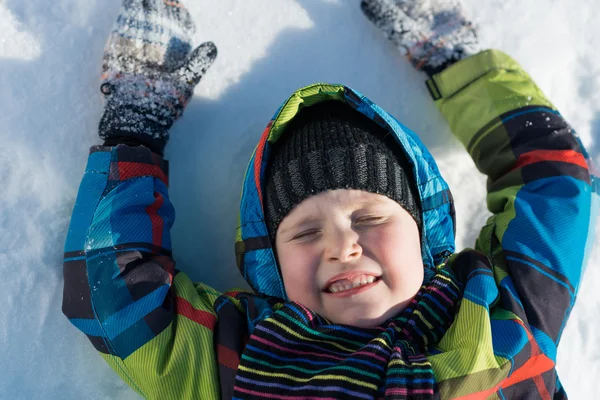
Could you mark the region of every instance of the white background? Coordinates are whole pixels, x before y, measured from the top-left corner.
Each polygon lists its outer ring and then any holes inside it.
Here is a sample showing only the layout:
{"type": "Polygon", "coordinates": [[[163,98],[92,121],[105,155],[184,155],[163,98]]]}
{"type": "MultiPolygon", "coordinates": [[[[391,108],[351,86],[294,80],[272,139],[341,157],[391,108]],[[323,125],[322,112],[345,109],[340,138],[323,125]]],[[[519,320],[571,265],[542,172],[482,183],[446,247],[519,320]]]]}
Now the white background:
{"type": "MultiPolygon", "coordinates": [[[[198,87],[184,117],[175,125],[166,155],[171,161],[171,197],[179,215],[172,234],[178,269],[221,290],[243,284],[235,267],[233,242],[242,179],[250,154],[273,112],[296,88],[319,81],[347,84],[365,94],[420,135],[435,156],[455,195],[458,221],[457,248],[471,246],[488,214],[485,205],[485,181],[449,130],[427,94],[423,74],[415,71],[361,14],[357,0],[188,0],[187,4],[197,24],[196,43],[212,39],[220,49],[217,61],[198,87]]],[[[117,16],[120,0],[0,0],[0,399],[133,399],[138,397],[106,366],[82,333],[78,332],[61,313],[62,287],[62,251],[71,212],[90,145],[98,143],[97,126],[102,110],[98,79],[104,43],[117,16]]],[[[464,0],[466,11],[480,24],[482,44],[508,52],[520,62],[578,132],[598,164],[600,155],[600,4],[597,0],[464,0]]],[[[579,298],[563,337],[557,361],[560,375],[571,399],[593,399],[600,371],[600,295],[591,282],[600,282],[600,251],[594,251],[581,286],[579,298]]]]}

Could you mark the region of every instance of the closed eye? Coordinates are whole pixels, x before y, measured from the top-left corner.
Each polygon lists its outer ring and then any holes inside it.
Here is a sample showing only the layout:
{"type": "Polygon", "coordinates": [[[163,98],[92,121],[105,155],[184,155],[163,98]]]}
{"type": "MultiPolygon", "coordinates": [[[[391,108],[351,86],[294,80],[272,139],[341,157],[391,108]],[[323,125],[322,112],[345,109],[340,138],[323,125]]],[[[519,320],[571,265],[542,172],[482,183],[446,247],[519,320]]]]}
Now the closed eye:
{"type": "Polygon", "coordinates": [[[385,221],[385,217],[379,216],[371,216],[373,217],[368,217],[360,218],[354,221],[355,224],[377,224],[385,221]]]}
{"type": "Polygon", "coordinates": [[[319,230],[311,230],[309,231],[301,232],[301,233],[293,237],[292,240],[303,239],[309,238],[319,233],[319,230]]]}

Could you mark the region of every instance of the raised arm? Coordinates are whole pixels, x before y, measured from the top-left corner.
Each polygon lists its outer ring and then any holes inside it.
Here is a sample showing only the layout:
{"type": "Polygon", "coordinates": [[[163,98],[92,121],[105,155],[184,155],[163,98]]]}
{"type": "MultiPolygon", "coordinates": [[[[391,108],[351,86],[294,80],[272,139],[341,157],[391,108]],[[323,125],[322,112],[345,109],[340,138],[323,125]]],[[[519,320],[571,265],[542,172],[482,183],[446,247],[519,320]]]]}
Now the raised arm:
{"type": "Polygon", "coordinates": [[[496,269],[496,278],[505,302],[519,301],[534,335],[546,354],[554,359],[561,334],[576,298],[584,265],[586,249],[593,236],[592,203],[594,177],[590,174],[589,158],[574,131],[517,62],[502,52],[489,50],[464,60],[435,75],[428,83],[439,107],[457,138],[463,143],[480,171],[488,176],[487,206],[493,214],[482,230],[475,247],[490,257],[496,269]]]}
{"type": "Polygon", "coordinates": [[[425,2],[417,0],[368,0],[362,2],[363,11],[409,58],[415,67],[422,69],[432,78],[426,83],[438,106],[450,125],[452,131],[468,150],[479,170],[488,176],[487,205],[493,215],[481,231],[476,247],[492,260],[504,307],[525,320],[544,353],[555,360],[557,346],[567,318],[576,298],[587,248],[593,234],[592,203],[599,193],[597,180],[590,172],[589,158],[574,132],[517,62],[502,52],[491,50],[479,52],[474,27],[463,15],[457,2],[436,0],[425,2]]]}
{"type": "Polygon", "coordinates": [[[104,145],[92,147],[75,205],[65,246],[63,312],[75,326],[85,334],[111,367],[143,397],[160,399],[215,398],[219,396],[216,359],[213,344],[213,331],[216,319],[212,306],[218,293],[208,287],[193,284],[185,275],[175,270],[171,250],[170,229],[174,221],[174,210],[168,195],[168,166],[162,155],[170,126],[181,114],[197,83],[216,56],[216,47],[208,42],[192,52],[189,42],[194,26],[188,12],[176,1],[150,0],[125,0],[115,27],[107,43],[104,56],[102,92],[106,95],[106,107],[100,123],[100,137],[106,140],[104,145]]]}

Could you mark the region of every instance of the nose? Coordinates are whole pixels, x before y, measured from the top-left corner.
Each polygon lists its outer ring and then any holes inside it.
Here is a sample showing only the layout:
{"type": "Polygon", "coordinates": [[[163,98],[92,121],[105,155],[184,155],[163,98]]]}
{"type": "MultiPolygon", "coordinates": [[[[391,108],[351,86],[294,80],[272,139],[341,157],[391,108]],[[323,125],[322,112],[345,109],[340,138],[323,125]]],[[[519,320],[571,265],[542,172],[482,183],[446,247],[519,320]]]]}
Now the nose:
{"type": "Polygon", "coordinates": [[[347,228],[338,228],[333,232],[327,234],[325,256],[328,262],[339,262],[346,263],[358,259],[362,254],[362,246],[358,243],[359,239],[359,234],[349,227],[347,228]]]}

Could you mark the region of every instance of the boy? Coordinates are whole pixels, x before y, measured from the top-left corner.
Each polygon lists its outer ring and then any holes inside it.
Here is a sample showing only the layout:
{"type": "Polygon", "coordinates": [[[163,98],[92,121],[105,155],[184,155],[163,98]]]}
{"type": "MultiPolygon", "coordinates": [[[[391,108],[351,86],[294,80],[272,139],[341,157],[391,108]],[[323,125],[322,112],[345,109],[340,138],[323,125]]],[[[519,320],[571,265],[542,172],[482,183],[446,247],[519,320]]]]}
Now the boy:
{"type": "Polygon", "coordinates": [[[254,291],[219,293],[206,285],[193,283],[174,267],[169,232],[174,212],[167,193],[167,164],[162,157],[170,126],[181,114],[199,81],[216,56],[214,44],[206,43],[190,53],[189,38],[194,26],[187,12],[177,0],[126,1],[106,48],[102,90],[108,102],[99,127],[105,145],[92,148],[66,241],[64,312],[89,338],[108,363],[140,395],[150,398],[315,398],[566,398],[554,367],[556,347],[577,291],[591,222],[592,194],[597,187],[581,144],[559,114],[515,61],[499,51],[478,52],[475,31],[456,6],[435,2],[376,0],[362,2],[363,11],[430,79],[427,84],[439,107],[481,171],[489,175],[488,206],[494,214],[482,230],[475,249],[454,253],[454,215],[451,195],[431,156],[414,133],[356,91],[341,85],[316,84],[296,91],[277,111],[252,155],[243,187],[236,247],[238,267],[254,291]]]}

